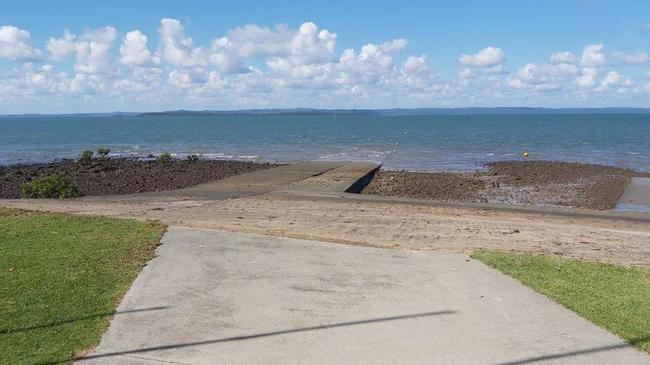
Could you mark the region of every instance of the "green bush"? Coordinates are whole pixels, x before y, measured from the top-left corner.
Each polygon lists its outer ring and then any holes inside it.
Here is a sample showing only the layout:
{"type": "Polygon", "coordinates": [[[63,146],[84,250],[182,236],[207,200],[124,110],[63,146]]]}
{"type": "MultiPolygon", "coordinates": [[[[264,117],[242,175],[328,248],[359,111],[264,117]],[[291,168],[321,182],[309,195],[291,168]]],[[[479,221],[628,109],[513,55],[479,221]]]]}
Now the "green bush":
{"type": "Polygon", "coordinates": [[[96,150],[97,154],[102,157],[107,157],[110,152],[110,150],[109,148],[101,147],[96,150]]]}
{"type": "Polygon", "coordinates": [[[166,164],[170,163],[172,159],[171,154],[167,153],[162,153],[157,157],[157,161],[161,163],[166,164]]]}
{"type": "Polygon", "coordinates": [[[81,195],[77,186],[68,176],[62,173],[58,173],[42,177],[41,177],[25,183],[21,187],[22,196],[26,198],[65,198],[76,197],[81,195]]]}
{"type": "Polygon", "coordinates": [[[86,150],[81,153],[80,158],[81,162],[87,163],[91,161],[94,153],[90,150],[86,150]]]}
{"type": "Polygon", "coordinates": [[[187,156],[186,160],[189,162],[190,162],[194,163],[199,161],[199,156],[195,154],[191,154],[187,156]]]}

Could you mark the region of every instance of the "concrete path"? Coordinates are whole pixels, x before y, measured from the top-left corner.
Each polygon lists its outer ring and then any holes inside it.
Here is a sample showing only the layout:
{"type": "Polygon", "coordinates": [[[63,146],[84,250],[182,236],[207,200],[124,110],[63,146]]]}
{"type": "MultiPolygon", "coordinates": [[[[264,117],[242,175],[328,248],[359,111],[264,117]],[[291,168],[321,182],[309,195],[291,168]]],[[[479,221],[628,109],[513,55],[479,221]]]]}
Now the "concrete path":
{"type": "MultiPolygon", "coordinates": [[[[104,196],[86,197],[78,200],[97,201],[147,201],[165,199],[185,199],[217,201],[242,197],[260,195],[289,187],[306,179],[325,174],[332,170],[346,166],[347,162],[304,161],[273,168],[237,175],[207,183],[176,190],[161,191],[115,196],[104,196]]],[[[358,175],[357,180],[364,175],[358,175]]]]}
{"type": "Polygon", "coordinates": [[[623,195],[616,206],[615,210],[620,211],[627,211],[650,212],[650,178],[633,177],[631,182],[626,188],[623,195]]]}
{"type": "Polygon", "coordinates": [[[360,182],[367,182],[381,165],[369,162],[329,161],[303,161],[274,168],[256,171],[182,189],[112,196],[100,196],[84,197],[68,201],[101,202],[125,202],[136,203],[156,201],[178,201],[182,200],[205,201],[220,201],[230,199],[261,195],[276,191],[305,193],[310,194],[320,194],[343,193],[356,186],[360,182]]]}
{"type": "Polygon", "coordinates": [[[368,162],[348,162],[323,174],[306,179],[284,189],[286,191],[317,194],[322,193],[330,193],[359,192],[369,182],[376,171],[380,168],[379,164],[368,162]]]}
{"type": "Polygon", "coordinates": [[[630,347],[623,341],[509,278],[461,254],[433,251],[389,250],[292,239],[176,227],[171,227],[163,239],[156,258],[146,266],[127,293],[98,348],[79,364],[460,364],[650,364],[650,357],[630,347]]]}

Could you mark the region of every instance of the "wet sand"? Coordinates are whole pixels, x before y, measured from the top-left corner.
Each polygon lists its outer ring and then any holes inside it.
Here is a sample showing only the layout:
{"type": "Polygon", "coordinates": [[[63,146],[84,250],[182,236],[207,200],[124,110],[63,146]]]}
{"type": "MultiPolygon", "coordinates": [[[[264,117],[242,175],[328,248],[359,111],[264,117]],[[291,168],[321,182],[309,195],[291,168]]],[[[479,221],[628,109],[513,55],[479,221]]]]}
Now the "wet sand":
{"type": "Polygon", "coordinates": [[[499,203],[524,205],[570,207],[602,210],[613,209],[633,176],[646,176],[650,174],[637,172],[628,169],[599,165],[549,161],[504,161],[486,164],[487,171],[468,173],[457,173],[443,172],[431,173],[381,170],[361,193],[365,194],[451,201],[486,203],[499,203]]]}

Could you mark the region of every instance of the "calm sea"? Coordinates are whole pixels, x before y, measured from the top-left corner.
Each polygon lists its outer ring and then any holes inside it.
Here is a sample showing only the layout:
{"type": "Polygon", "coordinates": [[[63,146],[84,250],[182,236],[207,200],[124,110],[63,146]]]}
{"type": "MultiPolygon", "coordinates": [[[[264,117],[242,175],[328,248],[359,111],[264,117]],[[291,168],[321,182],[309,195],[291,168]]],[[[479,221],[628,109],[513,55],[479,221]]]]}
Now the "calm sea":
{"type": "Polygon", "coordinates": [[[382,162],[386,168],[420,170],[473,170],[481,168],[481,162],[518,159],[523,150],[529,151],[530,158],[595,163],[627,167],[650,172],[650,114],[476,115],[390,116],[358,114],[323,115],[237,115],[191,116],[38,117],[0,118],[0,164],[45,161],[76,157],[81,150],[109,146],[113,155],[145,156],[165,152],[182,157],[190,153],[202,154],[207,158],[239,159],[261,161],[329,160],[365,160],[382,162]]]}

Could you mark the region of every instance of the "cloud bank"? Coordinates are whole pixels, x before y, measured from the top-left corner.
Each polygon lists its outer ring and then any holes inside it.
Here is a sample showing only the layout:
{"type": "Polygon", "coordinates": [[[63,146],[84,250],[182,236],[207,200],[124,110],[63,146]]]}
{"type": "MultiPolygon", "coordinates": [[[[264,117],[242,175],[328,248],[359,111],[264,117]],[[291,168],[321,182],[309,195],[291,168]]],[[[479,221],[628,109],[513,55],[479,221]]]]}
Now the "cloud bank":
{"type": "Polygon", "coordinates": [[[29,31],[12,25],[0,26],[0,58],[10,65],[0,71],[0,111],[6,112],[59,111],[104,110],[149,110],[186,108],[321,107],[350,107],[365,108],[490,105],[578,105],[627,104],[625,100],[644,100],[650,95],[650,81],[647,73],[648,55],[640,50],[615,50],[610,53],[602,43],[589,44],[577,52],[561,51],[551,54],[546,61],[509,66],[505,50],[493,45],[451,57],[456,60],[457,72],[445,76],[431,67],[427,55],[410,53],[408,40],[403,38],[391,39],[379,44],[369,43],[357,48],[337,49],[338,34],[308,21],[294,28],[284,25],[267,27],[251,24],[233,29],[205,44],[198,44],[186,32],[183,23],[176,19],[161,19],[157,34],[146,34],[137,29],[121,31],[111,26],[90,29],[78,35],[65,30],[60,36],[50,37],[41,48],[32,42],[29,31]]]}

